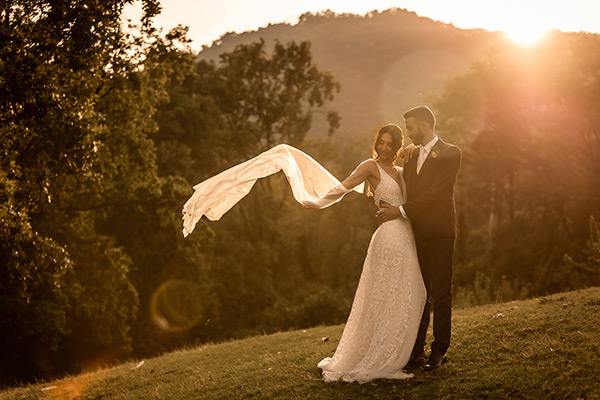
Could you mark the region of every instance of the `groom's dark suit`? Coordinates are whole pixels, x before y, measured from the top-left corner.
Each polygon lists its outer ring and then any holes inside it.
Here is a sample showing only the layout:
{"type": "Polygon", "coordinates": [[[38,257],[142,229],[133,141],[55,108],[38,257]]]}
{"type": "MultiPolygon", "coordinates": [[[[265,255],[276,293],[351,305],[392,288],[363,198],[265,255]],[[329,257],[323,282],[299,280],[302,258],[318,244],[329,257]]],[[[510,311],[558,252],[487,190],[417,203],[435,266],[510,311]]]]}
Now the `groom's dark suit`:
{"type": "Polygon", "coordinates": [[[456,216],[454,198],[454,188],[461,161],[461,153],[458,147],[444,142],[439,138],[432,149],[417,175],[417,153],[405,164],[403,173],[407,189],[407,202],[402,206],[414,229],[419,261],[428,295],[428,300],[425,307],[413,353],[418,353],[423,351],[426,333],[430,319],[431,300],[433,300],[434,316],[433,326],[435,339],[432,345],[432,353],[445,354],[450,342],[451,322],[451,299],[452,261],[456,231],[456,216]]]}

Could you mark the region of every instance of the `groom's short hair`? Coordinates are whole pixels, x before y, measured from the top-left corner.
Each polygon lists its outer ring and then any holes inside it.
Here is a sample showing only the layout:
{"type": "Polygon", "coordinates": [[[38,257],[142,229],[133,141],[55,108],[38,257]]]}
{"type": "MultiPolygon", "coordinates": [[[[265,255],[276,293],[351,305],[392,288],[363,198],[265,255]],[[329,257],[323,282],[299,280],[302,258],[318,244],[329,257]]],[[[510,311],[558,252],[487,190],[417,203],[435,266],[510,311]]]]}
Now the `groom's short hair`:
{"type": "Polygon", "coordinates": [[[412,108],[404,113],[403,117],[405,120],[412,117],[416,119],[414,120],[427,122],[433,130],[435,128],[436,120],[435,115],[429,107],[425,106],[418,106],[413,108],[412,108]]]}

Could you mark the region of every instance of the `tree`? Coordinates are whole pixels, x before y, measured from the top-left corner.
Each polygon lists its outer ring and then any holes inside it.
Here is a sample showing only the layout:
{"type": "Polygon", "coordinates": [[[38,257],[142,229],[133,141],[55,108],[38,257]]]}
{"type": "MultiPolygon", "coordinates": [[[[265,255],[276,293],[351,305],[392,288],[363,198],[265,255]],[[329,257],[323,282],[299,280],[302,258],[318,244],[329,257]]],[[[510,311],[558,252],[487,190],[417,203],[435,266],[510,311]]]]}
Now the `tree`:
{"type": "Polygon", "coordinates": [[[600,228],[597,222],[593,216],[591,216],[589,222],[589,238],[583,251],[585,258],[585,260],[578,262],[568,255],[565,255],[564,260],[566,266],[571,267],[584,276],[583,281],[590,286],[600,284],[600,228]]]}
{"type": "Polygon", "coordinates": [[[597,162],[592,162],[592,155],[600,150],[599,119],[593,110],[598,101],[599,78],[597,68],[600,63],[597,51],[600,41],[595,35],[563,34],[556,32],[536,47],[528,50],[508,47],[493,49],[485,60],[474,64],[468,73],[451,81],[437,103],[440,130],[464,148],[464,162],[457,189],[460,222],[457,258],[462,261],[456,269],[458,284],[465,285],[472,281],[477,270],[490,278],[493,283],[500,283],[504,277],[514,285],[515,296],[525,285],[532,295],[578,287],[584,283],[562,268],[563,253],[585,241],[587,220],[600,206],[597,185],[591,184],[599,172],[597,162]],[[565,139],[570,151],[565,151],[565,139]]]}
{"type": "MultiPolygon", "coordinates": [[[[0,9],[0,133],[1,204],[3,245],[0,284],[3,288],[0,302],[6,306],[0,317],[1,350],[7,360],[16,362],[4,364],[8,377],[31,377],[32,372],[48,376],[58,372],[44,366],[60,367],[65,365],[60,355],[76,349],[67,338],[84,337],[120,354],[126,354],[129,344],[128,327],[135,314],[138,295],[129,280],[127,272],[132,263],[114,240],[97,232],[97,226],[105,219],[107,210],[117,204],[138,202],[156,186],[153,146],[146,136],[156,127],[147,123],[160,87],[141,65],[143,38],[153,35],[150,20],[160,8],[155,0],[144,0],[143,35],[137,38],[128,37],[122,32],[120,14],[127,0],[95,1],[39,1],[17,0],[3,3],[0,9]]],[[[84,362],[83,357],[72,362],[84,362]]]]}
{"type": "Polygon", "coordinates": [[[0,349],[3,355],[3,362],[0,367],[1,377],[11,377],[16,373],[39,371],[40,366],[36,362],[58,348],[60,338],[67,333],[68,300],[64,290],[65,279],[73,266],[64,246],[59,245],[56,241],[42,235],[33,229],[26,211],[14,198],[18,182],[8,179],[4,171],[0,171],[0,269],[0,349]]]}
{"type": "MultiPolygon", "coordinates": [[[[200,78],[204,84],[199,93],[212,95],[223,114],[223,125],[231,151],[223,157],[229,162],[249,158],[279,143],[300,144],[311,126],[312,117],[317,108],[324,106],[325,102],[332,100],[335,92],[339,90],[339,85],[329,73],[319,71],[312,61],[309,42],[297,43],[291,42],[286,45],[276,42],[271,54],[267,56],[265,42],[261,40],[247,45],[238,45],[233,52],[220,54],[220,62],[217,66],[201,61],[198,67],[200,78]]],[[[328,112],[327,117],[331,134],[338,126],[339,118],[335,112],[328,112]]]]}

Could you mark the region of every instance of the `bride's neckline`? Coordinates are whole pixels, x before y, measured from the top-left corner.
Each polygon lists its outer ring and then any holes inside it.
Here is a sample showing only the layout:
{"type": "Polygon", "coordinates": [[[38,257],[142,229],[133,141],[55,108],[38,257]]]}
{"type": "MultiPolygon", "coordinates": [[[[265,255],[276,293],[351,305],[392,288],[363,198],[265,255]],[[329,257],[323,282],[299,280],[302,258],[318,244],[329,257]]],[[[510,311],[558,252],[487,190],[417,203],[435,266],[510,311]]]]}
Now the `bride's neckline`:
{"type": "MultiPolygon", "coordinates": [[[[396,182],[398,181],[389,173],[376,161],[375,162],[379,168],[381,170],[388,176],[396,182]]],[[[396,167],[392,166],[392,169],[395,170],[395,168],[396,167]]],[[[381,181],[381,178],[380,179],[381,181]]]]}
{"type": "MultiPolygon", "coordinates": [[[[375,186],[371,185],[372,187],[373,192],[374,192],[381,186],[381,182],[383,179],[381,175],[382,173],[381,171],[396,183],[400,188],[402,187],[401,183],[397,180],[391,175],[375,160],[373,160],[377,166],[377,167],[380,171],[380,178],[378,184],[375,186]]],[[[397,168],[393,166],[394,170],[397,168]]]]}

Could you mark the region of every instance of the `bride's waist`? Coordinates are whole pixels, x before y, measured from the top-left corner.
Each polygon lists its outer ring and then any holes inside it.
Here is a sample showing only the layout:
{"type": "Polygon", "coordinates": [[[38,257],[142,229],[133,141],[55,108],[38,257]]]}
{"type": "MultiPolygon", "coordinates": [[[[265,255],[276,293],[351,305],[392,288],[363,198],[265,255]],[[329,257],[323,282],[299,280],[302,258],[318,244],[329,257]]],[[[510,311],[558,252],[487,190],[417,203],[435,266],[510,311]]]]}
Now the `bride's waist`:
{"type": "Polygon", "coordinates": [[[395,225],[409,225],[410,227],[410,220],[406,218],[401,217],[397,217],[399,218],[392,219],[381,223],[380,226],[386,225],[390,225],[394,224],[395,225]]]}
{"type": "Polygon", "coordinates": [[[386,221],[380,224],[374,233],[374,235],[378,236],[383,235],[391,235],[395,237],[401,237],[405,235],[413,235],[412,231],[412,227],[409,220],[401,217],[395,219],[386,221]]]}

